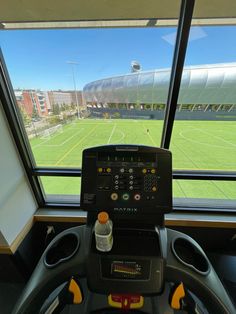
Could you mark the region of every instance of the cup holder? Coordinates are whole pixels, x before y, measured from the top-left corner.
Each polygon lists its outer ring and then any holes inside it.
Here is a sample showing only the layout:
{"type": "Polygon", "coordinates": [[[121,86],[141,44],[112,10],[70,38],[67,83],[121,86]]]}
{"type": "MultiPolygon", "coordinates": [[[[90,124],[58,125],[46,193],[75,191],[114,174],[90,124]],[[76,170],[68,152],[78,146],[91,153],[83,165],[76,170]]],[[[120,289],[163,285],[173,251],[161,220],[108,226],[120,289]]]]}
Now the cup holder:
{"type": "Polygon", "coordinates": [[[70,233],[66,234],[61,237],[50,246],[47,251],[44,259],[44,263],[48,268],[52,268],[56,266],[65,261],[69,260],[77,251],[79,247],[79,239],[76,233],[70,233]]]}
{"type": "Polygon", "coordinates": [[[191,268],[198,273],[203,275],[207,275],[210,269],[210,266],[208,261],[206,257],[202,251],[193,243],[188,240],[184,238],[176,238],[172,243],[172,250],[176,258],[182,263],[187,266],[191,268]]]}

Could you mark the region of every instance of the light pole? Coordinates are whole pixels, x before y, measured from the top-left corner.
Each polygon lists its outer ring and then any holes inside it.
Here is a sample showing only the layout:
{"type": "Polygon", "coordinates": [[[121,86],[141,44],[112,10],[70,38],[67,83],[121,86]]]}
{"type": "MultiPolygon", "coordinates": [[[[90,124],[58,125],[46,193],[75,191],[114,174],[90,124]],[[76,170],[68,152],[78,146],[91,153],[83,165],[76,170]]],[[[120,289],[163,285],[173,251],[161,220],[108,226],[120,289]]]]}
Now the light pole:
{"type": "Polygon", "coordinates": [[[80,119],[80,115],[79,108],[78,98],[76,86],[75,75],[74,66],[79,64],[78,63],[78,62],[71,61],[67,61],[67,63],[71,65],[72,70],[72,74],[74,86],[75,98],[76,99],[77,111],[78,119],[80,119]]]}

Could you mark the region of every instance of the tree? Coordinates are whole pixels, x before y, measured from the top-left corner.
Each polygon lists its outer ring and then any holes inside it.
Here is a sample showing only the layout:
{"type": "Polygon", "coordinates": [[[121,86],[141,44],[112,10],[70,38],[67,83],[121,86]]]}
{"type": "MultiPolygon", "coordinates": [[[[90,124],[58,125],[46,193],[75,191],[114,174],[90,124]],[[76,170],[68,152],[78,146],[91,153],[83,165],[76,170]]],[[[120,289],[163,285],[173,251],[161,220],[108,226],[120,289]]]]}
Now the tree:
{"type": "Polygon", "coordinates": [[[70,105],[69,105],[65,103],[64,102],[61,106],[61,111],[66,111],[70,110],[70,105]]]}
{"type": "Polygon", "coordinates": [[[145,104],[143,105],[145,110],[150,110],[151,109],[151,105],[149,104],[145,104]]]}
{"type": "Polygon", "coordinates": [[[47,122],[50,123],[48,124],[52,126],[58,124],[60,121],[60,117],[57,115],[52,115],[54,116],[48,116],[47,118],[47,122]]]}
{"type": "Polygon", "coordinates": [[[135,103],[134,105],[133,103],[134,108],[137,110],[141,110],[141,105],[139,103],[135,103]]]}
{"type": "Polygon", "coordinates": [[[29,126],[31,121],[31,120],[24,107],[22,106],[20,106],[21,117],[22,117],[24,125],[27,126],[29,126]]]}
{"type": "Polygon", "coordinates": [[[113,118],[118,119],[122,116],[121,115],[119,112],[115,112],[113,115],[113,118]]]}
{"type": "Polygon", "coordinates": [[[75,110],[77,108],[76,104],[72,103],[71,106],[71,110],[75,110]]]}
{"type": "Polygon", "coordinates": [[[38,119],[39,117],[38,111],[37,111],[35,107],[33,107],[32,115],[31,118],[34,119],[38,119]]]}
{"type": "Polygon", "coordinates": [[[60,113],[60,108],[58,104],[53,104],[52,107],[52,111],[53,115],[59,115],[60,113]]]}
{"type": "Polygon", "coordinates": [[[104,120],[105,119],[109,119],[110,118],[110,114],[108,112],[104,112],[103,115],[104,120]]]}

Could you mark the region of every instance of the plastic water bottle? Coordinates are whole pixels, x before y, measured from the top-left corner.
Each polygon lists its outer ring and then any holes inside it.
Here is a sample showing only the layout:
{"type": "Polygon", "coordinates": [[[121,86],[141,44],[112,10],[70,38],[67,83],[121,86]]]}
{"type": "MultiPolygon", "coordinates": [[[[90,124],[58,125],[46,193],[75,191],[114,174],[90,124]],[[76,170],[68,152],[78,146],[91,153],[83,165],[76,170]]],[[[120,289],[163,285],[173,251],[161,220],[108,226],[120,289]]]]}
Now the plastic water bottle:
{"type": "Polygon", "coordinates": [[[112,249],[113,241],[113,237],[112,233],[113,225],[112,221],[109,218],[109,216],[107,212],[100,212],[95,223],[95,229],[94,227],[95,232],[95,236],[96,246],[97,250],[104,252],[108,252],[112,249]]]}

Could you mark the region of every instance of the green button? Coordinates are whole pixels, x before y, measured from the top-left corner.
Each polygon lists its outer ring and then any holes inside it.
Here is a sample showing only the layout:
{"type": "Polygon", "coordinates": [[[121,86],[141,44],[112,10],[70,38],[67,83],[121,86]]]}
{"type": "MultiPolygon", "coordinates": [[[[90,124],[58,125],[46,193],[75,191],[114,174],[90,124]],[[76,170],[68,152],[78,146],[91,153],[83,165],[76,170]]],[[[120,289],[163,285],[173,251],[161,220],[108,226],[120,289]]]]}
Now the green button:
{"type": "Polygon", "coordinates": [[[123,199],[124,200],[128,200],[129,199],[129,195],[130,194],[126,193],[125,194],[124,193],[122,197],[123,199]]]}

